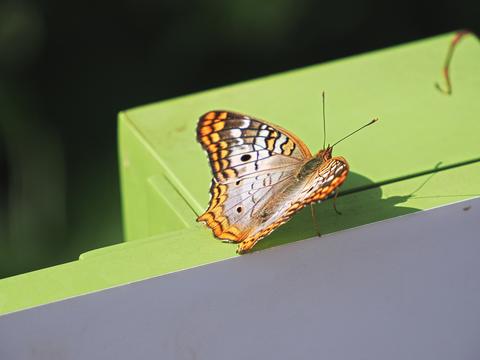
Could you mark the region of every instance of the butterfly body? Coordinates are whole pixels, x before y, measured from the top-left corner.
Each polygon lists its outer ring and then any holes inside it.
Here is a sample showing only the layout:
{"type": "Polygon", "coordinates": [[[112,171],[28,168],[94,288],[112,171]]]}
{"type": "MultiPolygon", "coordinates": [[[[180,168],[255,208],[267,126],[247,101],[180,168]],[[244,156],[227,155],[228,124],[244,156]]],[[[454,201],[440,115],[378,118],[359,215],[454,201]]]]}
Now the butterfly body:
{"type": "Polygon", "coordinates": [[[215,236],[221,239],[239,243],[237,253],[246,253],[261,239],[286,222],[298,211],[305,206],[325,199],[333,195],[346,178],[348,173],[348,164],[343,157],[332,157],[332,148],[328,147],[313,156],[305,144],[296,136],[282,128],[243,114],[227,111],[211,111],[200,117],[197,129],[197,138],[208,155],[213,174],[209,208],[196,220],[204,223],[211,228],[215,236]]]}

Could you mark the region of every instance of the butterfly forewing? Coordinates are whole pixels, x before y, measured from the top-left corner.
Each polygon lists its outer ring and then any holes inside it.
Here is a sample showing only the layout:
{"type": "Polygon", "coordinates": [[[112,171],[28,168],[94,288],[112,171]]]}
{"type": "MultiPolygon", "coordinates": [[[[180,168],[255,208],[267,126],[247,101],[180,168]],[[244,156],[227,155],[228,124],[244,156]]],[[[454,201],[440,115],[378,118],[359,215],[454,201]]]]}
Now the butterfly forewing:
{"type": "Polygon", "coordinates": [[[297,140],[294,135],[280,128],[243,114],[225,111],[211,111],[201,117],[197,127],[197,138],[207,152],[214,177],[218,182],[226,183],[238,178],[254,175],[260,172],[268,172],[277,168],[296,167],[306,158],[311,157],[311,153],[305,145],[297,140]]]}

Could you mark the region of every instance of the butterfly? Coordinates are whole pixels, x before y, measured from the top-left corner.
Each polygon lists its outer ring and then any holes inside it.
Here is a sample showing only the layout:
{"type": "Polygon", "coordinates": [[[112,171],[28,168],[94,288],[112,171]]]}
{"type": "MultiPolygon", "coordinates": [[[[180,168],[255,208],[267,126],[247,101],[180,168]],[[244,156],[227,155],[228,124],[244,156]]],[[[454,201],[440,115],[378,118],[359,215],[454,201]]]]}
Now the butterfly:
{"type": "Polygon", "coordinates": [[[307,205],[319,202],[333,196],[346,179],[349,171],[349,166],[344,157],[332,157],[333,146],[328,146],[314,155],[302,141],[292,133],[276,125],[236,112],[222,110],[208,111],[200,117],[197,127],[197,140],[207,153],[213,175],[210,191],[211,196],[208,208],[197,220],[206,224],[217,238],[230,242],[238,243],[237,253],[242,254],[251,250],[256,243],[286,222],[297,212],[307,205]]]}

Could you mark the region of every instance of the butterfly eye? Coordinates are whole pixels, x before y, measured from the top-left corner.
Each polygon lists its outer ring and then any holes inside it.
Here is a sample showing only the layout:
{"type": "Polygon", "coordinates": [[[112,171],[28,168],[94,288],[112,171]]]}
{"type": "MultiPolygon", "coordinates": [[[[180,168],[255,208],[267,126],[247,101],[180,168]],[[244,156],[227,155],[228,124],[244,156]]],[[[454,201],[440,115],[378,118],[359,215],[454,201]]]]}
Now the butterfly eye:
{"type": "Polygon", "coordinates": [[[244,162],[249,160],[251,159],[251,155],[246,154],[246,155],[241,156],[241,161],[245,161],[244,162]]]}
{"type": "Polygon", "coordinates": [[[243,212],[242,211],[242,207],[237,207],[236,211],[239,213],[243,212]]]}

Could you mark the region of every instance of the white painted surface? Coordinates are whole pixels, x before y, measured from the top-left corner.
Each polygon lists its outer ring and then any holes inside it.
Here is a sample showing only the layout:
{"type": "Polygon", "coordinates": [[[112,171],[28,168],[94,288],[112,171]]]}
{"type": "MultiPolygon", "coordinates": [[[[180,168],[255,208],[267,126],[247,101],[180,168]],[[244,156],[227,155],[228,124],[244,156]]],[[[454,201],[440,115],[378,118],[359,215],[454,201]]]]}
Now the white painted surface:
{"type": "Polygon", "coordinates": [[[480,198],[428,211],[416,213],[307,241],[298,242],[230,260],[152,279],[7,315],[0,318],[0,359],[245,359],[386,359],[453,360],[480,359],[480,198]]]}

